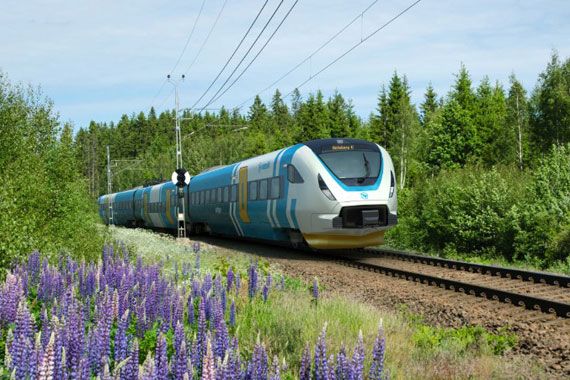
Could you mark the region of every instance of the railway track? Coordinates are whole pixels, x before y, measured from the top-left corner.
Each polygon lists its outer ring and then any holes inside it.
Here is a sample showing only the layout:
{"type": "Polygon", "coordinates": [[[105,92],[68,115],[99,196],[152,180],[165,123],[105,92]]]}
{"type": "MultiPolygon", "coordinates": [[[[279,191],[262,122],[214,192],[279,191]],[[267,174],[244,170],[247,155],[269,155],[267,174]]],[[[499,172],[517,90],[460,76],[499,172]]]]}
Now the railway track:
{"type": "Polygon", "coordinates": [[[475,264],[384,249],[368,249],[356,253],[336,252],[323,254],[344,265],[355,268],[370,271],[446,289],[513,305],[556,315],[563,318],[570,318],[570,277],[548,273],[527,271],[480,264],[475,264]]]}

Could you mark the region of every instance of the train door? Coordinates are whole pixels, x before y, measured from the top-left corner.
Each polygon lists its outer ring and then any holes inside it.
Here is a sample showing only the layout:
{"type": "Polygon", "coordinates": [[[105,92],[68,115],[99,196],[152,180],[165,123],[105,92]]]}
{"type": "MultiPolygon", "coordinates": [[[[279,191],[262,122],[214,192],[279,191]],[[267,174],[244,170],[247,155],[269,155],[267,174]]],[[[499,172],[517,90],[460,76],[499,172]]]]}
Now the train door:
{"type": "Polygon", "coordinates": [[[249,223],[250,221],[248,211],[248,167],[246,166],[239,169],[239,189],[238,193],[239,201],[239,208],[240,216],[241,220],[245,223],[249,223]]]}

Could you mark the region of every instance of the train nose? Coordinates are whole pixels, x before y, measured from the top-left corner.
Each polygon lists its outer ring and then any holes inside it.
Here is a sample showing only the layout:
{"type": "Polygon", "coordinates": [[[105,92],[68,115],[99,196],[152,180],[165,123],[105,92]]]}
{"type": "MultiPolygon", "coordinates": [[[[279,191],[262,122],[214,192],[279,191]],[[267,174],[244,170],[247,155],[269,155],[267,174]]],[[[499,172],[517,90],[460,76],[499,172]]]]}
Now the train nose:
{"type": "Polygon", "coordinates": [[[364,206],[348,206],[342,208],[338,216],[333,219],[333,228],[354,228],[377,227],[386,226],[388,223],[388,209],[386,205],[366,205],[364,206]]]}

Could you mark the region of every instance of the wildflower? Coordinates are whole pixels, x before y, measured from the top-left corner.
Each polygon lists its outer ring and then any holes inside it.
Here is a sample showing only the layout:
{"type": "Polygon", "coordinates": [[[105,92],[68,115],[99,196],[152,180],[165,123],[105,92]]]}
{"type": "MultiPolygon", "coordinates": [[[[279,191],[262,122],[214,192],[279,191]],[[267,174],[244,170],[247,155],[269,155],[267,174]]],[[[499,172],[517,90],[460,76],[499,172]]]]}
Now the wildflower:
{"type": "Polygon", "coordinates": [[[234,277],[234,273],[232,269],[232,267],[230,267],[227,272],[226,279],[227,285],[226,283],[226,288],[228,292],[231,290],[233,283],[234,277]]]}
{"type": "Polygon", "coordinates": [[[314,278],[312,288],[312,292],[313,298],[315,302],[318,302],[319,296],[319,287],[317,278],[314,278]]]}
{"type": "Polygon", "coordinates": [[[300,368],[299,379],[302,380],[310,380],[311,376],[311,364],[310,351],[309,344],[307,343],[304,350],[302,355],[300,368]]]}
{"type": "Polygon", "coordinates": [[[168,370],[167,349],[166,340],[164,336],[161,331],[157,340],[156,350],[155,357],[155,364],[156,376],[158,380],[167,380],[168,376],[168,370]]]}
{"type": "Polygon", "coordinates": [[[264,302],[267,302],[269,290],[269,288],[267,284],[264,284],[264,286],[262,290],[262,295],[264,302]]]}
{"type": "Polygon", "coordinates": [[[319,337],[315,349],[314,361],[315,365],[315,380],[328,380],[329,373],[328,366],[327,358],[326,335],[326,329],[327,325],[326,322],[319,337]]]}
{"type": "Polygon", "coordinates": [[[206,342],[206,352],[203,360],[202,375],[202,380],[216,380],[215,371],[215,365],[212,350],[210,338],[208,335],[206,342]]]}
{"type": "Polygon", "coordinates": [[[248,271],[248,277],[249,275],[248,284],[248,294],[250,298],[254,297],[257,291],[257,289],[258,275],[256,266],[252,263],[249,268],[248,271]]]}
{"type": "Polygon", "coordinates": [[[359,331],[358,341],[353,354],[351,365],[351,378],[355,380],[362,380],[363,378],[364,356],[365,358],[363,339],[362,335],[362,331],[359,331]]]}
{"type": "Polygon", "coordinates": [[[378,334],[377,334],[373,348],[372,357],[372,361],[369,372],[369,379],[374,380],[380,380],[383,378],[385,349],[385,338],[382,323],[382,319],[379,325],[378,334]]]}

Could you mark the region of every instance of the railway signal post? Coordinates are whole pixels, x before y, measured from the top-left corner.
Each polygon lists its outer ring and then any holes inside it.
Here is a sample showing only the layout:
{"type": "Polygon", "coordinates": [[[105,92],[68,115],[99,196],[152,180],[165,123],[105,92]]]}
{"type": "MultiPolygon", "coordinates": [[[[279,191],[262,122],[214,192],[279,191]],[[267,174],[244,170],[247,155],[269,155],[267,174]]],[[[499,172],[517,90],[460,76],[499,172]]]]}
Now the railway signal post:
{"type": "Polygon", "coordinates": [[[190,183],[190,175],[184,168],[180,168],[173,172],[172,177],[172,183],[176,185],[177,189],[177,224],[178,238],[185,238],[186,236],[185,214],[184,193],[184,187],[190,183]]]}
{"type": "Polygon", "coordinates": [[[186,170],[181,167],[183,167],[182,158],[182,144],[180,122],[179,111],[179,107],[178,84],[185,79],[185,75],[182,75],[180,79],[176,81],[172,80],[170,73],[167,77],[168,82],[173,85],[175,92],[175,127],[176,149],[176,170],[172,175],[172,181],[177,187],[177,222],[178,238],[185,238],[186,236],[185,216],[184,193],[184,186],[189,184],[190,176],[186,170]]]}

